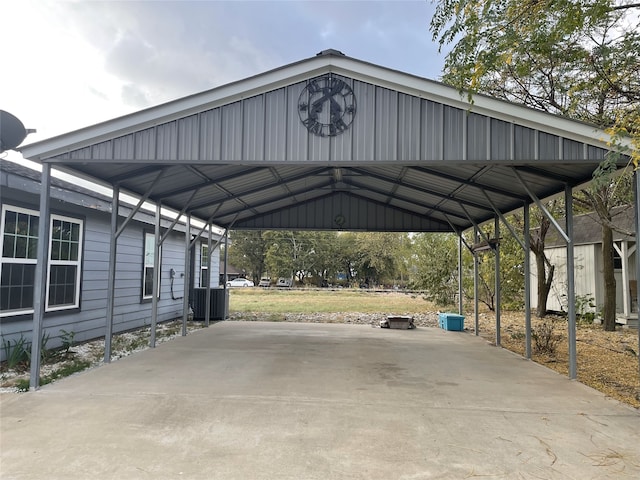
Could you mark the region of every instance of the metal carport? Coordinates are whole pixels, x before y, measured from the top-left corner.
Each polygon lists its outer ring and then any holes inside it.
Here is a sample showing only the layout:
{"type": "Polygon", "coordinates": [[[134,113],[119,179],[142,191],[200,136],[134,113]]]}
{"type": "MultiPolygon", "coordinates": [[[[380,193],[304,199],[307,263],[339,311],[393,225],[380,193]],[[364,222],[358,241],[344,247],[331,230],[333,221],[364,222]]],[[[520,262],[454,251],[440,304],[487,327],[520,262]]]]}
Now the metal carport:
{"type": "MultiPolygon", "coordinates": [[[[116,207],[119,191],[126,191],[167,207],[225,229],[285,229],[438,232],[460,232],[490,220],[504,221],[504,214],[522,208],[528,220],[528,205],[560,192],[570,199],[573,188],[590,180],[594,170],[609,152],[608,135],[595,127],[477,94],[472,102],[450,86],[347,57],[336,50],[326,50],[313,57],[262,74],[21,148],[24,157],[42,163],[40,233],[47,232],[49,179],[52,166],[112,188],[116,207]]],[[[576,377],[572,226],[569,201],[566,229],[552,220],[567,240],[570,378],[576,377]]],[[[47,249],[46,242],[39,242],[33,335],[37,339],[43,320],[47,249]]],[[[39,365],[32,368],[32,387],[37,387],[39,365]]],[[[629,158],[620,155],[617,168],[626,167],[629,158]]],[[[115,269],[115,242],[112,238],[111,268],[115,269]]],[[[528,256],[527,235],[521,243],[528,256]]]]}

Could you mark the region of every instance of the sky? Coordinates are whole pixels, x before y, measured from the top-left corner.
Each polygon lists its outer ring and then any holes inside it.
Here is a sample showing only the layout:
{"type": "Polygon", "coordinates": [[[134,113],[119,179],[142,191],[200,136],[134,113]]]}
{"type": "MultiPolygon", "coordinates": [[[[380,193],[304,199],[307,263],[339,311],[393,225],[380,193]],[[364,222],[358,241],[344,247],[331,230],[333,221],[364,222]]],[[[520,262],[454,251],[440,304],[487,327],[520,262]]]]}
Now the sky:
{"type": "MultiPolygon", "coordinates": [[[[24,141],[25,145],[209,89],[311,57],[328,48],[336,49],[351,57],[420,76],[438,80],[445,60],[428,29],[434,7],[429,0],[351,1],[178,1],[6,0],[0,3],[0,108],[19,118],[26,128],[38,130],[24,141]]],[[[4,156],[14,160],[21,158],[17,152],[5,152],[4,156]]]]}

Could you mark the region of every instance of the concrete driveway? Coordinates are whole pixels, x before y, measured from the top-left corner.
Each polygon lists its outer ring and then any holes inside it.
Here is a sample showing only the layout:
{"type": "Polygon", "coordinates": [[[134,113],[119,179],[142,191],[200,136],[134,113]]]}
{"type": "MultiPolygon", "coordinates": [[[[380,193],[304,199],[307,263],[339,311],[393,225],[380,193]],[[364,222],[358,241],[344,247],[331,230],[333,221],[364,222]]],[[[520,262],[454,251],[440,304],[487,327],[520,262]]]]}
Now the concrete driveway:
{"type": "Polygon", "coordinates": [[[427,479],[439,478],[600,479],[640,478],[640,413],[599,393],[466,333],[427,328],[412,330],[386,330],[361,325],[224,322],[26,394],[1,394],[1,454],[0,475],[2,479],[427,479]]]}

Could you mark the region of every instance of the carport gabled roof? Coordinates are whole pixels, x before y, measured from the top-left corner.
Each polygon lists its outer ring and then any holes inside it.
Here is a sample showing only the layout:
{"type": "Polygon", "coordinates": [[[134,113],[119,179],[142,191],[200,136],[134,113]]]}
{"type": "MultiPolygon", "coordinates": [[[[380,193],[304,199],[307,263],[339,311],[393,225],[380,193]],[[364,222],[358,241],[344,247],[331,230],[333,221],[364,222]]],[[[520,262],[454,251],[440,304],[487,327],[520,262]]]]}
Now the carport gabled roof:
{"type": "Polygon", "coordinates": [[[331,49],[308,59],[240,81],[21,148],[24,157],[53,164],[95,180],[142,195],[150,191],[149,198],[223,227],[262,229],[329,229],[386,231],[458,231],[495,217],[495,210],[510,212],[531,201],[530,192],[541,199],[587,181],[607,152],[606,134],[595,127],[483,96],[476,96],[472,105],[454,89],[443,84],[353,59],[331,49]],[[314,94],[315,115],[346,114],[347,122],[319,137],[309,123],[309,88],[314,94]],[[314,82],[330,77],[352,91],[346,105],[326,83],[323,90],[314,82]]]}

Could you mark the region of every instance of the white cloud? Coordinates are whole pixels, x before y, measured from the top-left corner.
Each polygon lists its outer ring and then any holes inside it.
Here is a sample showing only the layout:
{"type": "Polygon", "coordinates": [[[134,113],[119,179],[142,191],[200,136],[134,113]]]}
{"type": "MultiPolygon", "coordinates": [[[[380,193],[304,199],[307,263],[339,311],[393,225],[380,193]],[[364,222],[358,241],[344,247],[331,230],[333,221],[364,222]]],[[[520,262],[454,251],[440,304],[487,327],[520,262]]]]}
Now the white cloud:
{"type": "Polygon", "coordinates": [[[27,128],[36,128],[38,133],[27,138],[28,143],[104,121],[146,107],[205,90],[312,56],[325,48],[335,48],[353,57],[421,75],[435,77],[442,61],[433,59],[436,46],[430,44],[428,29],[430,6],[425,1],[361,2],[251,2],[228,1],[204,2],[182,1],[82,1],[21,0],[2,3],[3,74],[0,78],[0,107],[21,119],[27,128]]]}

